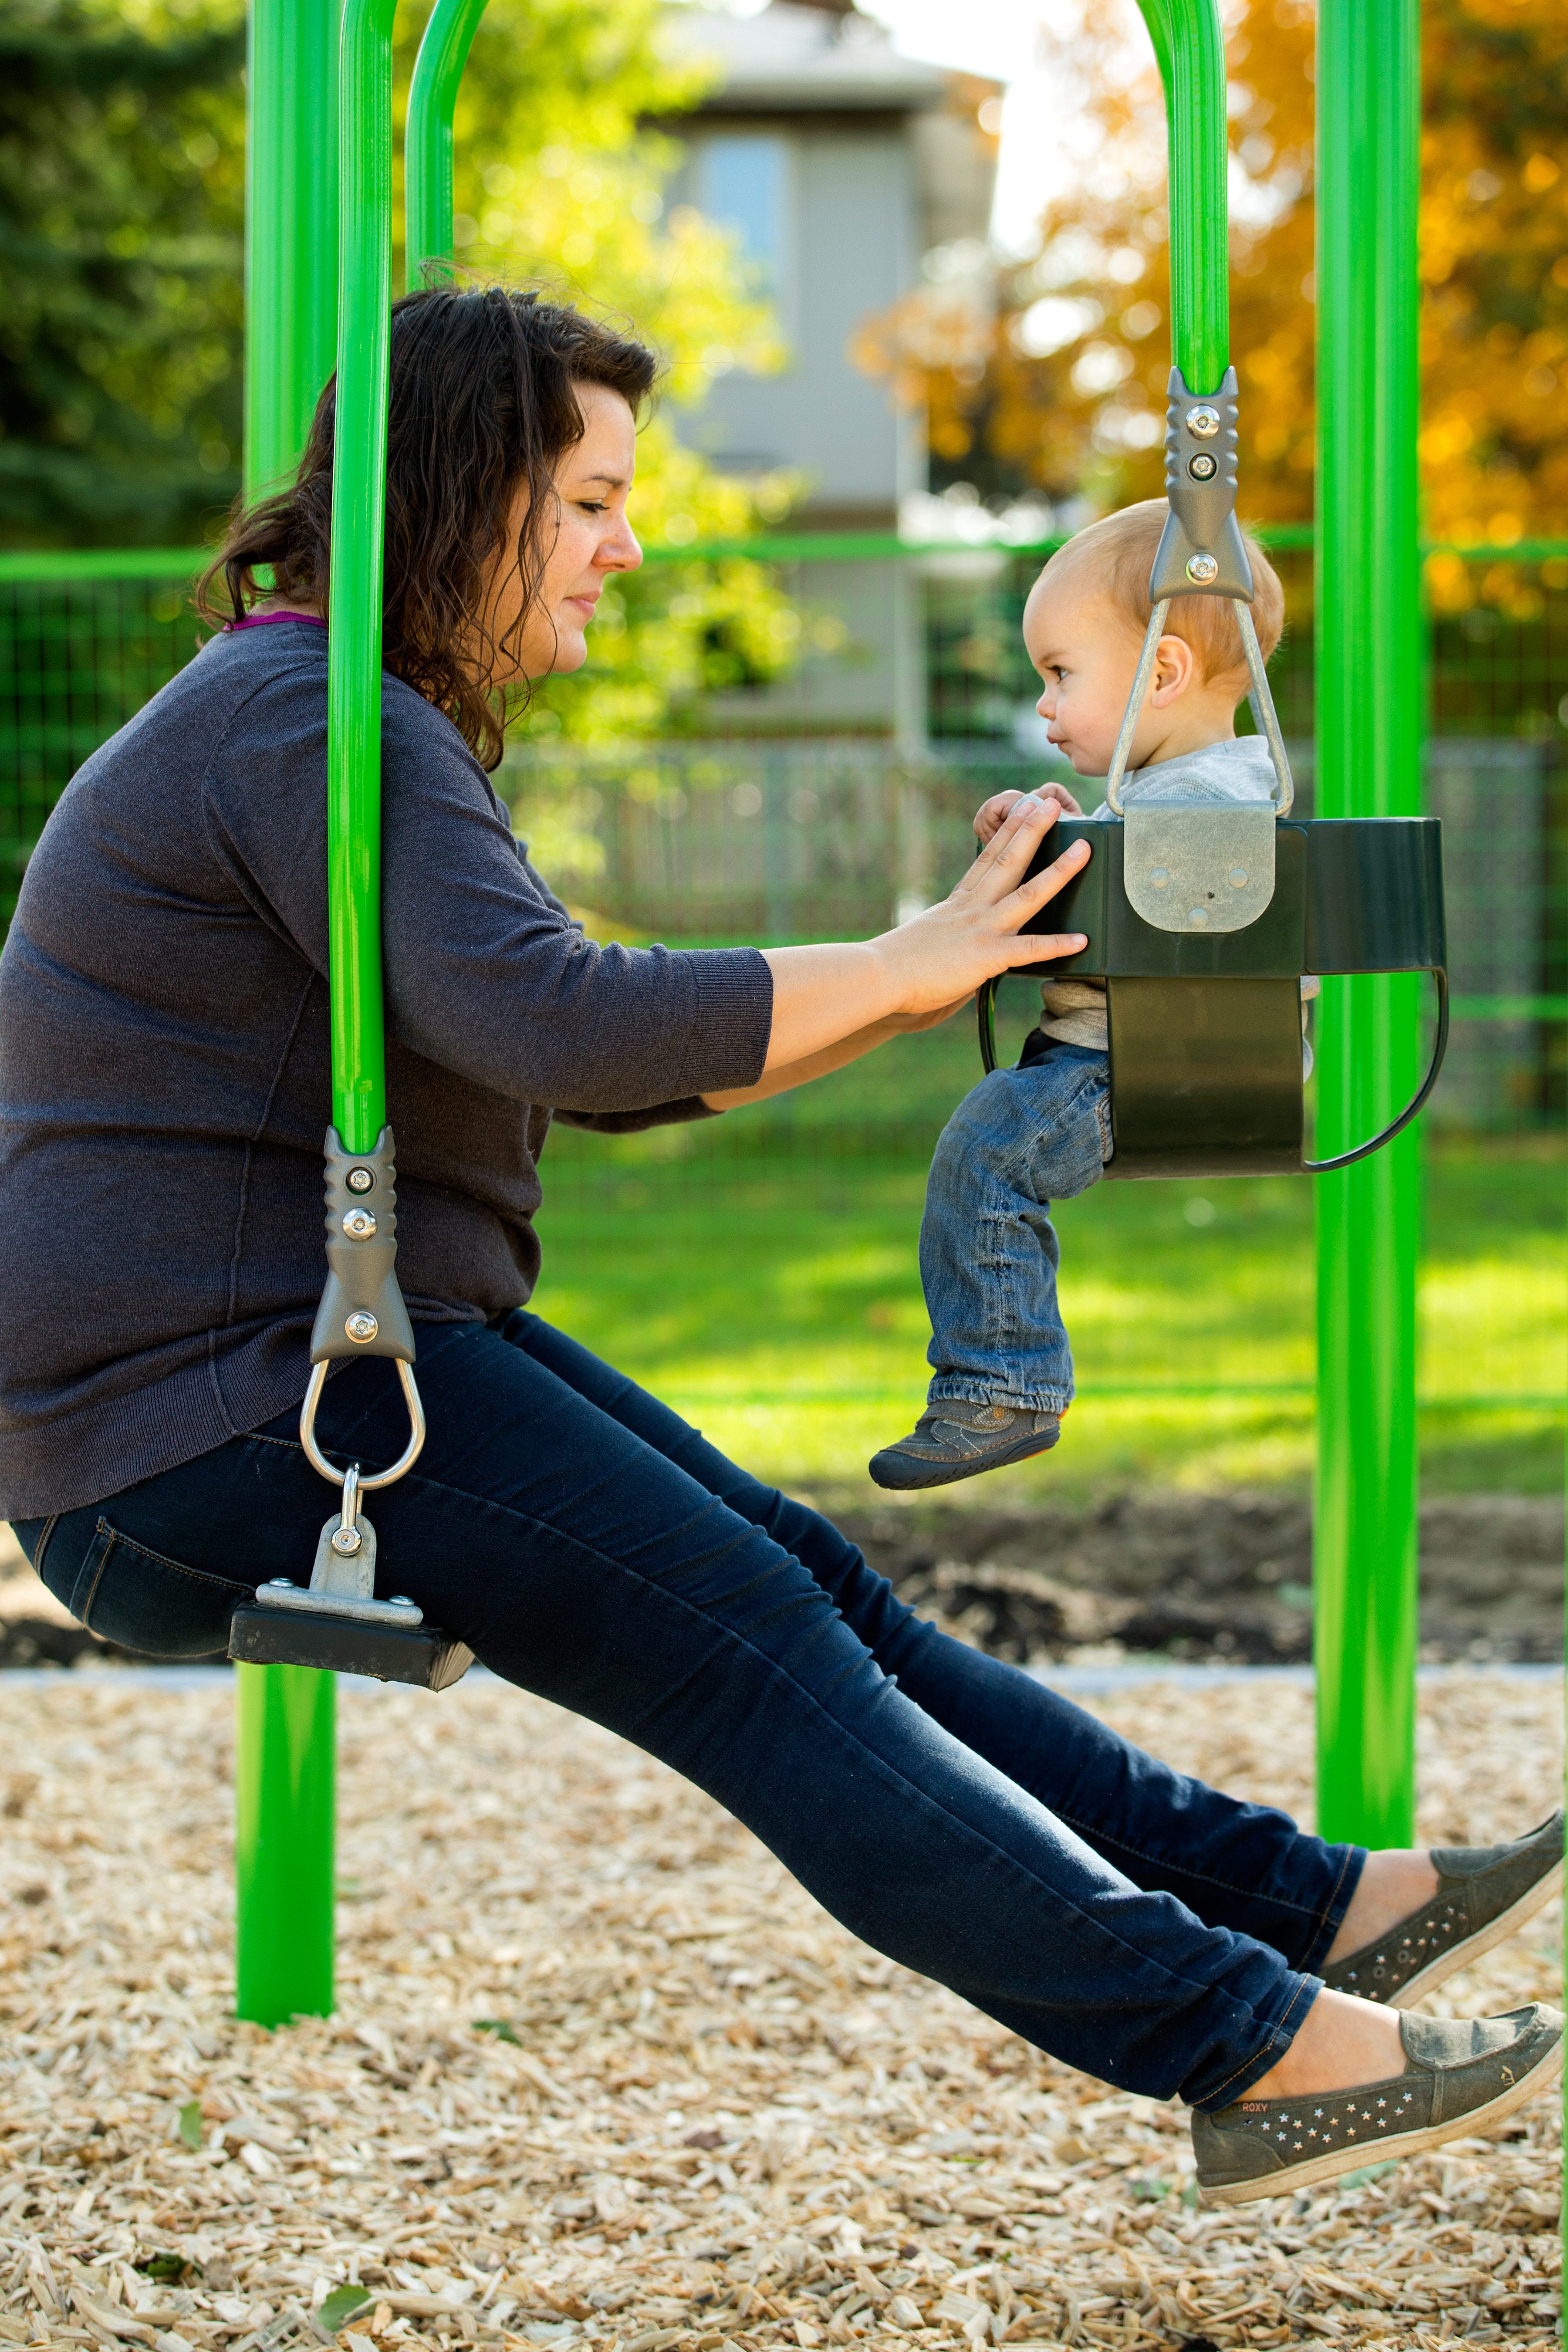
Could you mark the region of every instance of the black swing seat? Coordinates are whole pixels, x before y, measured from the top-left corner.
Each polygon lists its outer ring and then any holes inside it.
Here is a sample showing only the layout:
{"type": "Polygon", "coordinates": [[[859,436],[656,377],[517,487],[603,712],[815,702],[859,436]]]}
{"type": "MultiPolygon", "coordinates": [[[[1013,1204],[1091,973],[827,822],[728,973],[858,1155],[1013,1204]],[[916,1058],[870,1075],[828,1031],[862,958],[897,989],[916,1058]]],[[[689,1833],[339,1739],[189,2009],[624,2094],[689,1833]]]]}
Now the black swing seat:
{"type": "MultiPolygon", "coordinates": [[[[1107,982],[1113,1151],[1107,1178],[1224,1177],[1281,1172],[1320,1172],[1367,1155],[1415,1117],[1435,1084],[1447,1034],[1447,954],[1440,822],[1433,818],[1279,821],[1274,829],[1274,885],[1267,905],[1241,928],[1206,931],[1160,929],[1136,912],[1124,877],[1125,824],[1118,819],[1062,819],[1052,828],[1030,871],[1037,872],[1078,839],[1090,843],[1091,859],[1025,931],[1087,933],[1088,946],[1073,957],[1024,969],[1033,977],[1101,977],[1107,982]],[[1436,1047],[1419,1093],[1384,1133],[1328,1162],[1305,1159],[1300,976],[1430,971],[1437,985],[1436,1047]]],[[[989,991],[981,1003],[983,1050],[991,1067],[989,991]]]]}
{"type": "Polygon", "coordinates": [[[367,1622],[356,1617],[324,1611],[291,1612],[257,1602],[237,1608],[231,1622],[229,1656],[234,1662],[261,1664],[289,1664],[408,1684],[439,1693],[458,1682],[474,1661],[471,1650],[454,1637],[424,1623],[407,1626],[367,1622]]]}

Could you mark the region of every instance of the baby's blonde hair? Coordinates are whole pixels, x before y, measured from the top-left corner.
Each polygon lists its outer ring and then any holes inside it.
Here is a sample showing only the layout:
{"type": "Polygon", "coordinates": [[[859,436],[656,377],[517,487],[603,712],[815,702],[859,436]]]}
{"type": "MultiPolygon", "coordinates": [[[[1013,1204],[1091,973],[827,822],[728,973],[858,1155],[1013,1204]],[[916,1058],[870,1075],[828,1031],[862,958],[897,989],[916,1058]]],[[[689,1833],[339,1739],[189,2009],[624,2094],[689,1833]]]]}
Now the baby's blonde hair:
{"type": "MultiPolygon", "coordinates": [[[[1142,501],[1107,516],[1078,533],[1049,559],[1041,578],[1086,570],[1100,591],[1137,635],[1142,636],[1150,618],[1149,578],[1169,508],[1163,499],[1142,501]]],[[[1245,650],[1231,599],[1184,594],[1172,600],[1165,630],[1187,642],[1197,657],[1205,683],[1236,683],[1238,700],[1248,686],[1245,650]]],[[[1279,645],[1284,624],[1284,595],[1279,579],[1255,537],[1243,530],[1255,588],[1250,610],[1265,660],[1279,645]]]]}

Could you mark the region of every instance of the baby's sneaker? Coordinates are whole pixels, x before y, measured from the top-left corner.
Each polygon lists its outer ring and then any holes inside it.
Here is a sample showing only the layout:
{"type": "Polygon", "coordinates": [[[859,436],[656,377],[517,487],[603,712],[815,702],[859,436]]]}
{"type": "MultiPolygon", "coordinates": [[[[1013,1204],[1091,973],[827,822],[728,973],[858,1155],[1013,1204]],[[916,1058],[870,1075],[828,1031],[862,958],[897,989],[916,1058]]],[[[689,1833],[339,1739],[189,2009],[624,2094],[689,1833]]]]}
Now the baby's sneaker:
{"type": "Polygon", "coordinates": [[[877,1453],[868,1465],[870,1477],[885,1489],[917,1489],[944,1485],[1027,1458],[1055,1446],[1060,1434],[1058,1413],[956,1401],[943,1401],[923,1413],[911,1435],[877,1453]]]}

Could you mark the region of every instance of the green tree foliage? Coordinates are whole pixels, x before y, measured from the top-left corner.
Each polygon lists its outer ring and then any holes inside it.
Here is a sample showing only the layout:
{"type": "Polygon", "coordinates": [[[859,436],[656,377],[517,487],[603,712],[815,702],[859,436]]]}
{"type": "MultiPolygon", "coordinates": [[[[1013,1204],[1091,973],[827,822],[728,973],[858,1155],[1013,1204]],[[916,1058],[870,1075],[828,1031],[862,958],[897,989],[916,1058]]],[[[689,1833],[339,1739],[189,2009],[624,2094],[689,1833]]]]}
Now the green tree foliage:
{"type": "MultiPolygon", "coordinates": [[[[18,545],[194,541],[208,535],[239,483],[244,147],[241,25],[225,0],[0,0],[0,537],[18,545]]],[[[750,484],[718,475],[679,440],[670,412],[699,405],[715,377],[736,365],[768,368],[778,352],[771,314],[747,296],[730,240],[688,208],[667,216],[663,189],[680,150],[647,122],[679,116],[701,91],[703,73],[666,56],[657,0],[493,0],[475,40],[458,109],[457,239],[459,268],[578,301],[649,341],[665,362],[660,407],[642,433],[633,520],[648,543],[681,548],[746,538],[786,509],[795,486],[782,478],[750,484]]],[[[589,671],[545,688],[525,724],[542,737],[646,733],[700,723],[702,697],[716,688],[763,684],[794,659],[801,625],[764,565],[694,558],[628,578],[603,599],[589,671]]],[[[395,107],[400,124],[425,9],[399,16],[395,107]]],[[[395,282],[402,284],[400,184],[395,282]]]]}
{"type": "MultiPolygon", "coordinates": [[[[737,365],[767,370],[781,357],[771,312],[747,297],[730,240],[687,206],[667,214],[664,189],[680,148],[648,121],[678,117],[701,94],[704,74],[666,54],[658,0],[492,0],[475,39],[457,112],[456,242],[460,267],[531,283],[590,308],[649,341],[666,362],[658,410],[641,434],[633,523],[649,546],[680,548],[747,538],[785,511],[795,487],[786,477],[745,482],[717,473],[678,439],[671,412],[699,406],[714,379],[737,365]]],[[[762,685],[795,659],[801,623],[763,564],[733,558],[654,564],[606,591],[592,635],[589,669],[542,689],[526,723],[531,736],[596,740],[700,725],[703,698],[716,688],[762,685]]],[[[420,27],[414,22],[399,60],[399,90],[405,89],[420,27]]]]}
{"type": "Polygon", "coordinates": [[[238,137],[243,23],[228,4],[183,16],[74,0],[7,0],[0,22],[0,538],[14,545],[180,541],[237,488],[243,152],[238,137]]]}

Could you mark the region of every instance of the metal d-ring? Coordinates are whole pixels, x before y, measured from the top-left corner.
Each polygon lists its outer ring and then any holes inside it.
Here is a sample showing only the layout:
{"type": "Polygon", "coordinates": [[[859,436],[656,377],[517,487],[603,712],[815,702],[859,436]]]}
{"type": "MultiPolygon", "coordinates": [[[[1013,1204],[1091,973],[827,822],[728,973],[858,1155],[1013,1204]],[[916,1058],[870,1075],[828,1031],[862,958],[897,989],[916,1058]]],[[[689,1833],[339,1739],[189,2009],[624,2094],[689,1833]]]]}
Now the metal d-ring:
{"type": "MultiPolygon", "coordinates": [[[[403,1477],[414,1466],[426,1437],[426,1423],[411,1366],[399,1359],[396,1367],[409,1416],[411,1430],[409,1443],[397,1461],[383,1472],[357,1478],[361,1494],[387,1486],[403,1477]]],[[[321,1475],[337,1487],[343,1485],[343,1473],[328,1460],[317,1444],[314,1423],[329,1367],[325,1360],[313,1365],[300,1414],[300,1430],[301,1445],[309,1461],[321,1475]]]]}

